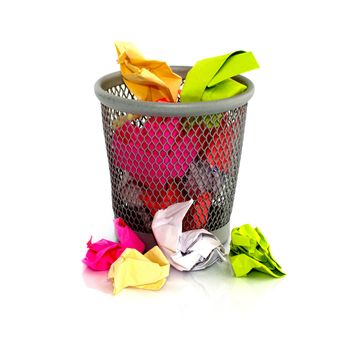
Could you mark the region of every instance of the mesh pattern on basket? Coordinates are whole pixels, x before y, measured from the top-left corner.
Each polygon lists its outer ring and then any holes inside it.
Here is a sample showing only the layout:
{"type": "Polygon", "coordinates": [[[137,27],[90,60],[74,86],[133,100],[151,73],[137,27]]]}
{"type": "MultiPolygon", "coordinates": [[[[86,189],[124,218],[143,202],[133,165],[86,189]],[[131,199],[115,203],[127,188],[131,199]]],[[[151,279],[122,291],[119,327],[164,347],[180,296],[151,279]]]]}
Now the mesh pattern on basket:
{"type": "MultiPolygon", "coordinates": [[[[185,201],[191,198],[195,201],[184,220],[184,231],[203,227],[210,231],[217,230],[229,222],[233,204],[242,147],[247,105],[223,112],[206,116],[184,117],[154,117],[142,115],[135,120],[126,122],[120,127],[115,128],[115,123],[126,117],[128,113],[110,108],[102,104],[103,125],[112,186],[112,200],[115,217],[122,217],[132,229],[139,232],[150,233],[153,216],[157,210],[178,202],[185,201]]],[[[107,92],[123,98],[136,99],[125,85],[121,84],[110,88],[107,92]]]]}

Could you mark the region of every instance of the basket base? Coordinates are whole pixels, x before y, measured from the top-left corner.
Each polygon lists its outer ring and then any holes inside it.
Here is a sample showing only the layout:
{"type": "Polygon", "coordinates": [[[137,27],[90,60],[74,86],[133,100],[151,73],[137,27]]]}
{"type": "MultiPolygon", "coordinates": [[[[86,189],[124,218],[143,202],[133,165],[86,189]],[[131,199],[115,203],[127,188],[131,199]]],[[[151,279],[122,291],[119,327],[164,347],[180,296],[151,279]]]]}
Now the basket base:
{"type": "MultiPolygon", "coordinates": [[[[223,245],[227,242],[230,236],[230,222],[227,223],[227,224],[220,228],[214,231],[211,231],[220,241],[223,245]]],[[[154,236],[150,233],[135,232],[140,238],[144,243],[147,251],[157,244],[154,236]]]]}

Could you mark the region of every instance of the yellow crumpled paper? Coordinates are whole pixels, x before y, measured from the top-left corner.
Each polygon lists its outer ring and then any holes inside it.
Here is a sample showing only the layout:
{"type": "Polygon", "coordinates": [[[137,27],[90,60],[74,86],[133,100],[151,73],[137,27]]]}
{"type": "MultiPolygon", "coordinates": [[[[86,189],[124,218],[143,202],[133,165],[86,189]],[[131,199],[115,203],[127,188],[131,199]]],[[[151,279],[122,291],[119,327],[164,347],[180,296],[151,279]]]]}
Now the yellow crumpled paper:
{"type": "Polygon", "coordinates": [[[160,290],[166,281],[166,277],[168,277],[170,267],[168,261],[158,246],[156,246],[143,255],[135,249],[129,248],[125,249],[121,255],[111,266],[108,273],[108,279],[113,279],[113,294],[116,295],[123,289],[127,287],[133,287],[151,290],[160,290]]]}
{"type": "Polygon", "coordinates": [[[169,66],[164,61],[149,60],[144,58],[144,57],[133,44],[125,42],[115,42],[116,49],[123,79],[130,91],[140,100],[156,102],[161,99],[165,99],[169,102],[177,102],[178,91],[182,82],[182,78],[173,72],[169,66]]]}

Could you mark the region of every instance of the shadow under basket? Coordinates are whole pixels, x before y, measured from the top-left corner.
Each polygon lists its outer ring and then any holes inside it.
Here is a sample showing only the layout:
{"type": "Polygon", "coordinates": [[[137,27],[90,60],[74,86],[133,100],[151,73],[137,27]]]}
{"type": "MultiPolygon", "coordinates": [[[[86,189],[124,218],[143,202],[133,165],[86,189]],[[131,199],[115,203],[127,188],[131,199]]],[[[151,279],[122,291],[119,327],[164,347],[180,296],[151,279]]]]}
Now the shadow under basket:
{"type": "MultiPolygon", "coordinates": [[[[120,71],[104,76],[95,83],[95,92],[101,103],[103,126],[111,180],[113,209],[115,217],[122,217],[125,221],[141,238],[149,249],[155,242],[151,228],[153,216],[160,209],[164,209],[172,204],[193,199],[193,204],[183,220],[183,230],[188,231],[193,229],[204,228],[216,235],[224,245],[230,235],[230,222],[241,155],[248,100],[252,97],[254,90],[252,82],[243,76],[233,78],[247,86],[246,91],[231,98],[206,102],[180,103],[180,95],[177,103],[146,102],[137,100],[124,83],[120,71]]],[[[184,79],[190,67],[175,66],[171,68],[184,79]]]]}

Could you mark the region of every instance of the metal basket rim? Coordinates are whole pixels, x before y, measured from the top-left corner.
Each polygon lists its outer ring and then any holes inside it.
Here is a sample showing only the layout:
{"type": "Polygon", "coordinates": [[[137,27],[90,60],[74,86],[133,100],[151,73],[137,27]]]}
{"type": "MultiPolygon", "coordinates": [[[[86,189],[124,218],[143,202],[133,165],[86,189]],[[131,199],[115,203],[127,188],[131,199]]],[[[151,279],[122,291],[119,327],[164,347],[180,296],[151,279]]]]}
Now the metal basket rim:
{"type": "MultiPolygon", "coordinates": [[[[247,89],[242,93],[230,98],[223,99],[205,102],[181,103],[165,103],[151,102],[135,100],[119,97],[106,91],[110,88],[123,83],[121,72],[117,71],[106,75],[102,77],[95,83],[94,90],[96,95],[102,104],[110,108],[123,112],[153,116],[171,116],[176,117],[199,116],[219,113],[234,109],[247,103],[254,93],[254,84],[244,76],[239,75],[233,78],[246,85],[247,89]]],[[[192,66],[171,66],[172,70],[184,78],[192,66]]]]}

